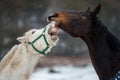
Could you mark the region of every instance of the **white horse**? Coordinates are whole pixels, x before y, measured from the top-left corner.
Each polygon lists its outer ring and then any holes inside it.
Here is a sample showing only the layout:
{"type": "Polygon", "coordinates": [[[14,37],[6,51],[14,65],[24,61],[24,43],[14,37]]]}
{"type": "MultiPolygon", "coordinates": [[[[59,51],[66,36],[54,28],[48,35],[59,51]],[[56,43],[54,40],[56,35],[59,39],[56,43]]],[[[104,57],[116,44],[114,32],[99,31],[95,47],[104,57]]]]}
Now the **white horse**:
{"type": "Polygon", "coordinates": [[[14,46],[2,60],[0,64],[0,80],[28,80],[34,68],[34,67],[38,61],[39,57],[43,55],[46,55],[49,51],[50,53],[51,48],[54,46],[55,46],[59,39],[57,35],[58,29],[58,28],[53,27],[55,26],[55,22],[52,22],[45,27],[45,28],[40,29],[36,30],[38,29],[33,29],[25,33],[24,35],[25,36],[19,37],[16,39],[22,43],[19,44],[14,46]]]}

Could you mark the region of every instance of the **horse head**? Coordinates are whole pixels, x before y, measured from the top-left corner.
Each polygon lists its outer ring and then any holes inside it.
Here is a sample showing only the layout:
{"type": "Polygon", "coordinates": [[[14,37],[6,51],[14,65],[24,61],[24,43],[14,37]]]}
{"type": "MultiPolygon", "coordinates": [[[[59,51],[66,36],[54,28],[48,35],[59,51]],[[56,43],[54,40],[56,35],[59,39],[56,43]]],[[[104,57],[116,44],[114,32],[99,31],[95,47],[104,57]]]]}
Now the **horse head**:
{"type": "Polygon", "coordinates": [[[30,44],[33,48],[34,49],[38,52],[41,53],[45,53],[49,52],[52,47],[55,46],[59,39],[57,35],[58,31],[58,29],[59,28],[55,27],[54,28],[55,22],[52,22],[45,27],[41,29],[35,29],[29,30],[27,33],[26,31],[22,37],[18,37],[17,40],[22,43],[26,44],[30,44]]]}
{"type": "Polygon", "coordinates": [[[76,37],[81,37],[87,34],[89,34],[89,31],[92,26],[91,21],[92,23],[92,17],[96,17],[99,12],[100,12],[101,7],[100,3],[93,11],[90,11],[89,7],[85,12],[58,12],[54,13],[48,17],[48,20],[51,21],[56,21],[56,26],[58,26],[62,29],[70,34],[71,36],[76,37]]]}

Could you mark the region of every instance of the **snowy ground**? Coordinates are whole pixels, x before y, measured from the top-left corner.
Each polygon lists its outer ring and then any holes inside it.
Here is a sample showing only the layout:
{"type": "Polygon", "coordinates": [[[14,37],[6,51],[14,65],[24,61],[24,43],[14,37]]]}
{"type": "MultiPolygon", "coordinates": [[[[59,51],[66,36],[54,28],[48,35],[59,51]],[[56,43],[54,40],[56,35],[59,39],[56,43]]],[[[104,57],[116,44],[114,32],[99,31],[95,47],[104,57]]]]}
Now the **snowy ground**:
{"type": "Polygon", "coordinates": [[[31,80],[98,80],[98,78],[92,66],[90,65],[89,65],[85,67],[79,67],[68,65],[70,66],[55,66],[51,68],[54,69],[56,72],[55,73],[51,73],[50,70],[51,69],[50,67],[46,67],[38,69],[36,72],[34,72],[30,79],[31,80]]]}

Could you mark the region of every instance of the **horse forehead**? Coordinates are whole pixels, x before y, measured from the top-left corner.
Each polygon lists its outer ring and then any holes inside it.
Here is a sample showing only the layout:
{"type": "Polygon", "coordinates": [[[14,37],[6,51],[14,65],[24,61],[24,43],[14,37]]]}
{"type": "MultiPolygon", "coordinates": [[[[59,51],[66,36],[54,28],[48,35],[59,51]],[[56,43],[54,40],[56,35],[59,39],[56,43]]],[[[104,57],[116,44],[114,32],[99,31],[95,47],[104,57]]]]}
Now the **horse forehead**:
{"type": "Polygon", "coordinates": [[[85,16],[89,14],[89,12],[81,11],[75,11],[73,12],[66,12],[66,14],[76,15],[81,16],[85,16]]]}
{"type": "Polygon", "coordinates": [[[73,14],[79,14],[81,12],[75,11],[71,11],[66,13],[73,14]]]}

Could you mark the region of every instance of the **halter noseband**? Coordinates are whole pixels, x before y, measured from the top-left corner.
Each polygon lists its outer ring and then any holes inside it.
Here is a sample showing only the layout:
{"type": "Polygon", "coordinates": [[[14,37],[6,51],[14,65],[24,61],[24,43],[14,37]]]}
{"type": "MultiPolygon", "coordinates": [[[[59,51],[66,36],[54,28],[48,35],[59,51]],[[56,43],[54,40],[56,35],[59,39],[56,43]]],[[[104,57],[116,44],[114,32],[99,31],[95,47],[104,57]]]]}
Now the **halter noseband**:
{"type": "Polygon", "coordinates": [[[46,52],[48,50],[49,46],[48,42],[45,35],[46,27],[45,28],[42,33],[42,34],[37,37],[36,39],[31,42],[28,42],[28,44],[30,44],[36,52],[40,53],[41,54],[46,55],[45,51],[46,52]],[[47,46],[46,48],[42,50],[38,50],[34,45],[35,42],[41,38],[42,36],[47,46]]]}

